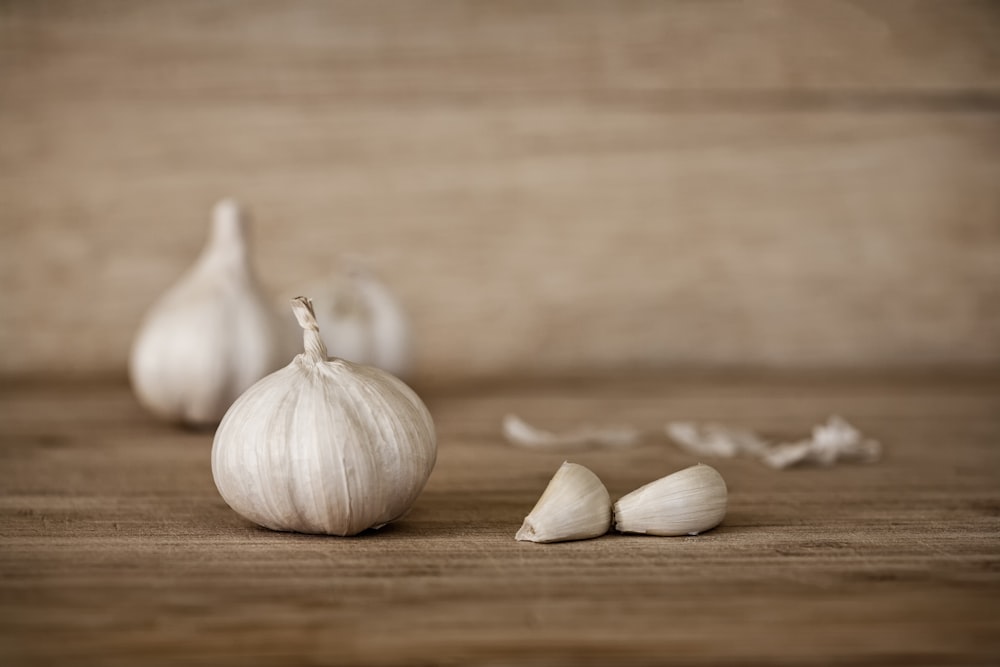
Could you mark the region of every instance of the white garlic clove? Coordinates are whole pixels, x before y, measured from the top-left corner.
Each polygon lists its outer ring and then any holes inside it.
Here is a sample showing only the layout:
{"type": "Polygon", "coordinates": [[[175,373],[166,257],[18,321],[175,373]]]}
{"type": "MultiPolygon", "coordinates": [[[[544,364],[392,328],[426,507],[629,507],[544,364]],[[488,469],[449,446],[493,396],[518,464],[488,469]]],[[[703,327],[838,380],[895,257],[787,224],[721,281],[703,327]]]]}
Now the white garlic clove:
{"type": "Polygon", "coordinates": [[[517,540],[546,543],[594,538],[607,533],[611,524],[611,504],[610,497],[604,485],[594,473],[582,465],[564,462],[554,475],[543,493],[515,536],[517,540]]]}
{"type": "Polygon", "coordinates": [[[243,214],[233,200],[221,200],[214,208],[210,239],[196,263],[147,313],[135,338],[129,361],[130,378],[136,396],[145,407],[161,418],[197,425],[216,424],[234,400],[253,383],[281,364],[279,328],[260,291],[249,261],[243,214]]]}
{"type": "Polygon", "coordinates": [[[307,290],[315,295],[312,301],[323,339],[331,356],[380,368],[398,376],[405,376],[411,365],[411,332],[408,319],[399,301],[389,288],[370,271],[359,264],[353,262],[346,270],[307,290]]]}
{"type": "Polygon", "coordinates": [[[412,506],[430,476],[436,460],[436,441],[432,417],[418,396],[399,379],[377,368],[328,357],[310,301],[301,297],[293,301],[294,312],[302,328],[305,348],[290,364],[257,382],[232,405],[216,431],[212,452],[212,471],[218,490],[229,506],[246,519],[275,530],[352,536],[370,528],[378,528],[403,516],[412,506]]]}
{"type": "Polygon", "coordinates": [[[724,480],[717,470],[707,465],[698,464],[647,484],[621,498],[614,506],[616,530],[626,533],[640,533],[662,536],[693,535],[706,531],[720,524],[725,516],[727,505],[727,488],[724,480]]]}

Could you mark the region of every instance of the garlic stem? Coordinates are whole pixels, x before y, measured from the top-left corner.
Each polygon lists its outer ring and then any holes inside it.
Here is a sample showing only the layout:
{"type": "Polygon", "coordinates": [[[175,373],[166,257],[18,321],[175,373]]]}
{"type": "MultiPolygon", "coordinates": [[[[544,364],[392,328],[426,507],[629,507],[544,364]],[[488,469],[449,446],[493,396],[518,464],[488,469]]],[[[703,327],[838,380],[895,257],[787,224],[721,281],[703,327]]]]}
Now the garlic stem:
{"type": "Polygon", "coordinates": [[[238,203],[232,199],[222,199],[213,207],[211,231],[209,241],[206,246],[206,254],[228,256],[236,260],[244,260],[247,255],[247,243],[243,220],[246,216],[238,203]]]}
{"type": "Polygon", "coordinates": [[[306,358],[315,363],[325,362],[329,360],[327,349],[321,337],[312,302],[308,298],[300,296],[292,300],[293,311],[297,321],[303,330],[303,341],[306,358]]]}

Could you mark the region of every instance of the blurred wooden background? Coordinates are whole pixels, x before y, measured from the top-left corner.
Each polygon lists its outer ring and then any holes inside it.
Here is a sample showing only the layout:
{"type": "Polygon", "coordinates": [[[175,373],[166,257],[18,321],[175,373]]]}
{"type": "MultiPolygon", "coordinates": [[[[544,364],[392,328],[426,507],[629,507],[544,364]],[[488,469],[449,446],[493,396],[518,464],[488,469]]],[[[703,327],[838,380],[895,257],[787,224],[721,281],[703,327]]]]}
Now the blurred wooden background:
{"type": "Polygon", "coordinates": [[[561,2],[0,2],[0,375],[122,373],[131,336],[144,310],[192,261],[204,240],[209,207],[221,195],[234,195],[254,210],[256,268],[275,294],[331,271],[342,253],[363,257],[397,290],[414,319],[420,376],[535,374],[682,366],[857,367],[997,365],[1000,361],[1000,3],[963,1],[561,2]]]}

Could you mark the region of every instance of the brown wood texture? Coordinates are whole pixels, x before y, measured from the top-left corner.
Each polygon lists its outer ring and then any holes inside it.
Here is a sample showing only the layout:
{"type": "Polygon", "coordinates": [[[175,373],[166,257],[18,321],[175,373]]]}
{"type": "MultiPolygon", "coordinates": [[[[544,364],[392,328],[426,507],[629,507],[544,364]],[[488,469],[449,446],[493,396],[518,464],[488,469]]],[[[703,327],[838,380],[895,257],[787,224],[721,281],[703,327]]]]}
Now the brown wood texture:
{"type": "Polygon", "coordinates": [[[256,212],[255,254],[263,281],[275,292],[290,292],[331,270],[341,253],[365,257],[398,292],[415,320],[419,377],[584,372],[633,366],[744,365],[798,367],[1000,363],[1000,11],[993,2],[915,0],[714,2],[7,2],[0,10],[0,374],[120,373],[142,312],[193,260],[205,235],[207,211],[216,198],[235,194],[256,212]]]}
{"type": "Polygon", "coordinates": [[[265,664],[458,665],[546,664],[732,664],[985,665],[1000,661],[1000,386],[999,377],[676,377],[425,386],[423,390],[439,427],[439,463],[410,517],[381,531],[346,539],[275,533],[252,526],[227,508],[215,491],[209,465],[211,433],[178,430],[149,420],[121,384],[5,383],[0,390],[0,660],[5,665],[265,664]],[[839,413],[885,444],[885,460],[874,465],[773,471],[747,460],[711,460],[730,484],[730,510],[722,527],[694,538],[612,536],[551,546],[515,542],[513,534],[556,468],[566,458],[589,466],[605,481],[613,497],[696,461],[654,435],[667,419],[721,420],[785,438],[801,435],[831,413],[839,413]],[[630,422],[650,430],[646,444],[619,452],[541,453],[513,449],[499,437],[499,419],[510,410],[552,429],[588,423],[630,422]]]}

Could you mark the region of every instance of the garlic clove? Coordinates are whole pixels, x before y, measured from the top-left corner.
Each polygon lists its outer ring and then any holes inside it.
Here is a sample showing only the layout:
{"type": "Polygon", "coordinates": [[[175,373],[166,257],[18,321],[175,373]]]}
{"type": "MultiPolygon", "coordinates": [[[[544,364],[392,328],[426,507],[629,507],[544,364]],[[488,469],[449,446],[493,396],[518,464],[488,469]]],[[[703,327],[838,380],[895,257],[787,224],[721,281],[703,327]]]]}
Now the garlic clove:
{"type": "Polygon", "coordinates": [[[610,497],[604,485],[594,473],[582,465],[564,462],[553,477],[515,536],[516,540],[546,543],[593,538],[603,535],[611,528],[611,504],[610,497]]]}
{"type": "Polygon", "coordinates": [[[161,418],[196,425],[216,424],[234,400],[253,383],[281,364],[278,326],[260,291],[250,263],[245,230],[245,217],[236,202],[226,199],[214,206],[210,239],[195,265],[157,301],[144,318],[133,344],[129,361],[130,380],[137,398],[150,411],[161,418]]]}
{"type": "Polygon", "coordinates": [[[647,484],[621,498],[614,506],[616,530],[626,533],[640,533],[663,536],[694,535],[708,530],[720,524],[725,515],[727,506],[727,487],[720,473],[709,465],[697,464],[647,484]]]}
{"type": "Polygon", "coordinates": [[[385,525],[406,515],[425,485],[436,462],[436,441],[432,417],[418,396],[399,379],[377,368],[328,357],[311,302],[301,296],[293,301],[293,309],[302,329],[305,350],[287,366],[258,381],[231,406],[217,429],[212,450],[212,474],[221,496],[232,509],[249,520],[275,530],[348,536],[385,525]]]}

